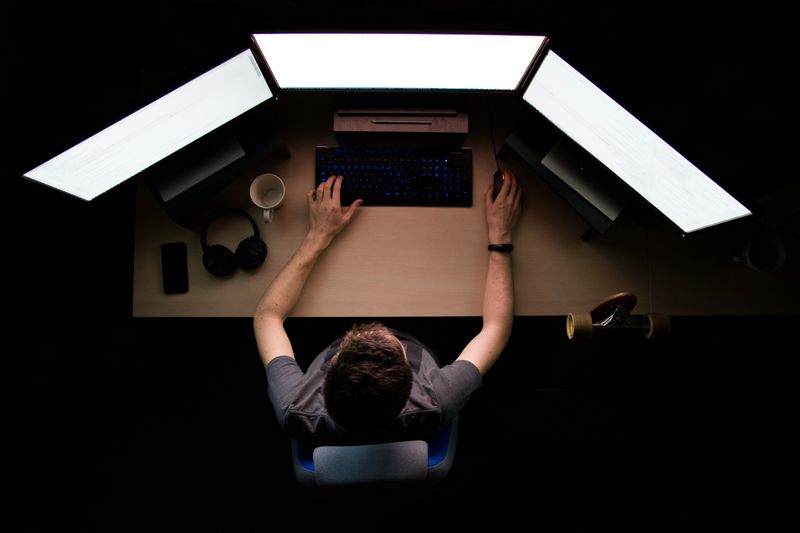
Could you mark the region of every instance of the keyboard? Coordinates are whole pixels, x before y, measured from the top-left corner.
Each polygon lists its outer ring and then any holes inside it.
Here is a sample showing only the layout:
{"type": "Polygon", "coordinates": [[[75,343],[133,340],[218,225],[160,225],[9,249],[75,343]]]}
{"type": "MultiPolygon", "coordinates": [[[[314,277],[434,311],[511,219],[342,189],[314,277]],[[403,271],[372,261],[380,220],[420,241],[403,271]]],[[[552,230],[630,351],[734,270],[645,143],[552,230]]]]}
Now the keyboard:
{"type": "Polygon", "coordinates": [[[344,176],[341,199],[342,205],[348,205],[358,198],[364,199],[364,206],[416,206],[469,207],[472,203],[472,152],[470,148],[451,149],[424,147],[385,147],[361,146],[333,147],[317,146],[316,151],[315,186],[335,175],[344,176]]]}

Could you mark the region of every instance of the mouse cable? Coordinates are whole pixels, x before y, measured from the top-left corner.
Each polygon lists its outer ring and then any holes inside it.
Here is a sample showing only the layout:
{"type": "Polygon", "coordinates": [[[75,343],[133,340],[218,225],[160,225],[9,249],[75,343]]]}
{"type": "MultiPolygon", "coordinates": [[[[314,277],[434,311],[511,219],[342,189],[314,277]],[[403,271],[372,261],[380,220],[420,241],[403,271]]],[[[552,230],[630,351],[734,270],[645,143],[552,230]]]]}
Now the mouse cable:
{"type": "Polygon", "coordinates": [[[485,101],[488,113],[489,131],[490,138],[494,157],[496,166],[499,172],[501,170],[499,164],[497,156],[497,151],[495,143],[495,139],[493,123],[493,115],[491,107],[489,100],[489,96],[485,96],[485,101]]]}

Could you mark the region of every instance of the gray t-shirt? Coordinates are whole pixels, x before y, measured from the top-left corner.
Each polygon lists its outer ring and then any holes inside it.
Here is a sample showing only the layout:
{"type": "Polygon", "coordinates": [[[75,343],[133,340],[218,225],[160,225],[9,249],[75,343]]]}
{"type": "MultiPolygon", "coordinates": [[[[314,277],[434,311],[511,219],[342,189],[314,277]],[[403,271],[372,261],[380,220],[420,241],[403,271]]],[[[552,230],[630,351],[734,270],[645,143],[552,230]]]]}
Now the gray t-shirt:
{"type": "Polygon", "coordinates": [[[367,443],[432,438],[454,418],[466,403],[469,397],[481,384],[481,375],[472,363],[460,360],[440,368],[431,351],[416,339],[402,332],[393,331],[404,344],[413,375],[412,391],[408,402],[397,418],[384,432],[369,436],[348,434],[340,430],[328,414],[324,404],[323,391],[325,376],[330,360],[337,352],[341,339],[337,340],[315,358],[304,374],[294,358],[283,355],[272,360],[266,369],[269,395],[279,422],[288,436],[321,445],[367,443]]]}

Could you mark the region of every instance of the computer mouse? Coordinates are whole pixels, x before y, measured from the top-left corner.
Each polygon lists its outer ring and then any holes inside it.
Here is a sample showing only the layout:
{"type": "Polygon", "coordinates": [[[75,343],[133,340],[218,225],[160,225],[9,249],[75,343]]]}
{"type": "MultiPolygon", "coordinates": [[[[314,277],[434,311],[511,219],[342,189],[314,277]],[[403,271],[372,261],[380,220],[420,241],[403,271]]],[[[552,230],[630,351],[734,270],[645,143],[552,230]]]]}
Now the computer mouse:
{"type": "Polygon", "coordinates": [[[505,175],[502,171],[498,169],[493,176],[493,201],[499,193],[505,179],[505,175]]]}

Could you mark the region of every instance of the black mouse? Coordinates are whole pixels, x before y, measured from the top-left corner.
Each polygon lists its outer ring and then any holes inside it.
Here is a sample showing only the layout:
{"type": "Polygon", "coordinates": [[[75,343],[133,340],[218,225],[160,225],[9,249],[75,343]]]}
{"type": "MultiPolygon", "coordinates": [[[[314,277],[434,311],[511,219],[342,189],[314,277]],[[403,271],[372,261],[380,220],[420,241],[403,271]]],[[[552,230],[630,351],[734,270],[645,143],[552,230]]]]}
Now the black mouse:
{"type": "Polygon", "coordinates": [[[496,198],[500,191],[505,180],[504,172],[498,169],[494,174],[493,179],[493,200],[496,198]]]}

